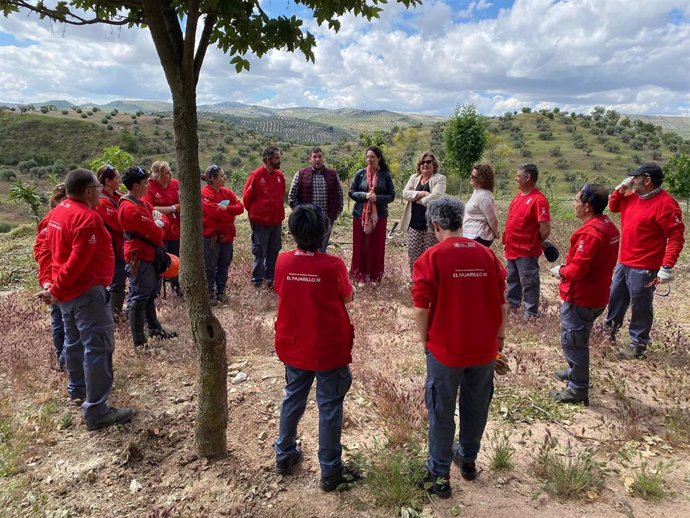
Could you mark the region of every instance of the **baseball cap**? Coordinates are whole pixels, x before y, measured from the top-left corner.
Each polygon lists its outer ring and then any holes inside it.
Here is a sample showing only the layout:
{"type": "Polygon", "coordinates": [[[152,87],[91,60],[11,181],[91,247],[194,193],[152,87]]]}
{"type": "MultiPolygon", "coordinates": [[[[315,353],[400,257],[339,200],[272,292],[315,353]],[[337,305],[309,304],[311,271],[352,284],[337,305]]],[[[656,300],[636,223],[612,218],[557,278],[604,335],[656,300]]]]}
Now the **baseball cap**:
{"type": "Polygon", "coordinates": [[[628,176],[646,176],[651,178],[651,179],[660,181],[664,179],[664,174],[660,166],[654,163],[645,163],[640,166],[636,169],[627,173],[628,176]]]}
{"type": "Polygon", "coordinates": [[[138,166],[134,166],[128,168],[123,174],[121,179],[124,184],[126,184],[130,182],[134,183],[138,183],[143,180],[149,178],[150,174],[149,172],[138,166]]]}

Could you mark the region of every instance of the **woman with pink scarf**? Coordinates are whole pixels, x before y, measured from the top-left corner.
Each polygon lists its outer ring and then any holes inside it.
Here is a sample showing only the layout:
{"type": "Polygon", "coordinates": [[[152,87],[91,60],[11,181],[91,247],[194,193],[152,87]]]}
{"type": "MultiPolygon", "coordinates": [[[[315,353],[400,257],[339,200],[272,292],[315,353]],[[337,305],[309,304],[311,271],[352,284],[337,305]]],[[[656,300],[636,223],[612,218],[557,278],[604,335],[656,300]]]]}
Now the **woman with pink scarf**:
{"type": "Polygon", "coordinates": [[[366,168],[359,170],[355,175],[349,191],[349,197],[356,202],[353,211],[353,253],[350,274],[360,287],[369,282],[375,285],[380,284],[384,270],[385,244],[388,206],[395,198],[395,192],[392,177],[382,152],[378,146],[371,146],[367,149],[366,158],[366,168]]]}

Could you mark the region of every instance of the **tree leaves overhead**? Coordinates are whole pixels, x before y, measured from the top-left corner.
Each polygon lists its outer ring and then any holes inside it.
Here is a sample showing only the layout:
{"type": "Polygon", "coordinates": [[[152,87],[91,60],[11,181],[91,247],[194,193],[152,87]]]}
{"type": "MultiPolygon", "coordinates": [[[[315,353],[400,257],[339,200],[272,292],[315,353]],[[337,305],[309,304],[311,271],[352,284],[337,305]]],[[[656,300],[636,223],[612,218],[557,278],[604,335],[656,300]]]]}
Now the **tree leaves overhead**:
{"type": "MultiPolygon", "coordinates": [[[[201,45],[213,44],[229,56],[231,63],[237,72],[249,69],[250,64],[246,56],[253,53],[260,58],[272,49],[281,49],[291,52],[300,51],[308,61],[314,61],[315,37],[303,28],[303,20],[296,16],[270,15],[263,10],[258,0],[66,0],[62,0],[52,8],[42,1],[20,0],[0,0],[0,9],[5,16],[23,9],[37,13],[42,18],[49,18],[58,22],[76,25],[86,25],[100,23],[115,25],[144,26],[147,22],[146,11],[154,6],[161,11],[175,11],[181,29],[192,20],[203,20],[208,14],[215,17],[209,40],[201,45]]],[[[327,24],[328,28],[337,32],[341,26],[338,17],[348,13],[371,20],[378,17],[386,0],[287,0],[286,5],[302,7],[311,14],[318,25],[327,24]]],[[[421,4],[421,0],[395,0],[407,7],[421,4]]]]}

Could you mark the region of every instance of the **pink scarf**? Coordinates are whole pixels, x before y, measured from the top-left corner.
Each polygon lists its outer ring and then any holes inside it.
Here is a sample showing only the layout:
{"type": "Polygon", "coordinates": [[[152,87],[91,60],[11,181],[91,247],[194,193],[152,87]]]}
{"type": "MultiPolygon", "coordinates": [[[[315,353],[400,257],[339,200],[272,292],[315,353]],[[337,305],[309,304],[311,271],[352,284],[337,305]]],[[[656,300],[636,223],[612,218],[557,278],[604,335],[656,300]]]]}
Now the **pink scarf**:
{"type": "MultiPolygon", "coordinates": [[[[376,202],[369,200],[364,202],[362,214],[362,223],[365,234],[371,234],[374,230],[378,220],[378,215],[376,202]]],[[[366,175],[368,187],[368,193],[375,193],[375,189],[377,182],[378,170],[372,171],[368,165],[366,171],[366,175]]]]}

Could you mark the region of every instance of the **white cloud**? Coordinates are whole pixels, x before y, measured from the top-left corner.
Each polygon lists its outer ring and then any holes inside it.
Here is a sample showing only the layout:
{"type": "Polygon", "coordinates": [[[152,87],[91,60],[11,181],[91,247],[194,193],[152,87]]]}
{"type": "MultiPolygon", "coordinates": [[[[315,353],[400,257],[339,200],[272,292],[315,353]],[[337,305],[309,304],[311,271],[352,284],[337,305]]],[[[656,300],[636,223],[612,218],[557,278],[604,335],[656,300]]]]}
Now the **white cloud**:
{"type": "MultiPolygon", "coordinates": [[[[236,74],[227,57],[215,48],[208,51],[198,89],[199,103],[233,100],[268,106],[354,107],[448,115],[457,103],[474,102],[482,113],[500,113],[525,106],[558,106],[569,111],[589,111],[592,105],[605,105],[627,113],[690,113],[690,9],[687,0],[657,0],[650,2],[575,0],[516,0],[511,9],[502,9],[496,17],[474,21],[474,13],[489,12],[491,1],[433,0],[408,12],[398,4],[387,4],[380,20],[367,21],[348,15],[341,17],[342,30],[336,35],[308,19],[304,24],[317,38],[316,63],[307,63],[302,55],[273,51],[260,60],[250,56],[252,71],[236,74]],[[672,23],[670,12],[678,13],[672,23]]],[[[169,91],[148,32],[98,26],[65,28],[23,14],[0,19],[0,32],[31,43],[28,47],[0,45],[0,101],[21,102],[63,98],[80,102],[91,100],[102,102],[126,98],[170,99],[169,91]]]]}

